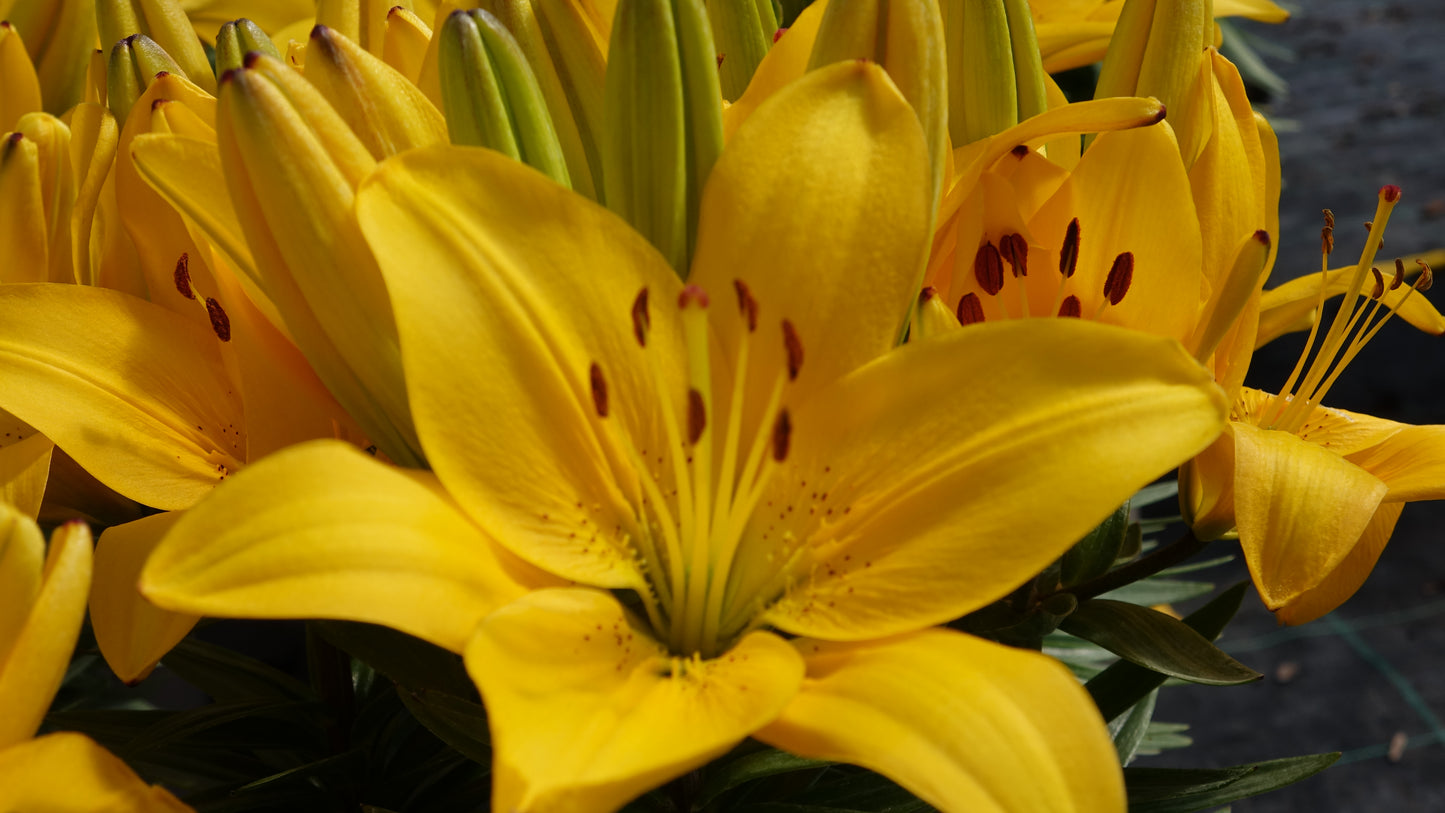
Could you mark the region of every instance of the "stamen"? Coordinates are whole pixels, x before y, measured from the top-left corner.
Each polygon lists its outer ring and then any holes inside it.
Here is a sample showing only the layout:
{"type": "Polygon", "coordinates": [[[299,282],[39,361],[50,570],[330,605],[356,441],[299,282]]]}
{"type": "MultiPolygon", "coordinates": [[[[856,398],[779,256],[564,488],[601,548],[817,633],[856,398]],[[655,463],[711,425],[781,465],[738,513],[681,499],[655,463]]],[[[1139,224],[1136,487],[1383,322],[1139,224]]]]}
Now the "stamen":
{"type": "Polygon", "coordinates": [[[632,304],[631,313],[634,335],[640,347],[646,347],[648,333],[650,329],[650,316],[648,306],[648,297],[649,293],[647,288],[642,288],[632,304]]]}
{"type": "Polygon", "coordinates": [[[1325,220],[1325,225],[1321,231],[1321,240],[1322,252],[1326,257],[1332,253],[1334,249],[1334,241],[1333,232],[1335,223],[1335,219],[1330,209],[1322,209],[1325,220]]]}
{"type": "Polygon", "coordinates": [[[1010,233],[1001,238],[999,248],[1004,258],[1010,263],[1012,272],[1015,278],[1027,276],[1027,267],[1028,245],[1026,238],[1017,233],[1010,233]]]}
{"type": "Polygon", "coordinates": [[[738,300],[740,313],[745,318],[749,332],[755,332],[757,323],[758,306],[747,285],[741,279],[734,279],[734,285],[738,300]]]}
{"type": "Polygon", "coordinates": [[[1403,282],[1404,274],[1404,268],[1402,260],[1398,258],[1394,261],[1395,269],[1395,273],[1389,288],[1392,291],[1398,289],[1403,282]]]}
{"type": "Polygon", "coordinates": [[[1373,267],[1370,269],[1375,283],[1370,295],[1372,299],[1378,300],[1383,297],[1385,290],[1385,285],[1383,276],[1378,268],[1373,267]]]}
{"type": "Polygon", "coordinates": [[[788,375],[790,381],[796,380],[803,362],[804,351],[802,343],[795,327],[790,321],[785,319],[782,323],[782,329],[787,360],[788,375]]]}
{"type": "Polygon", "coordinates": [[[789,449],[792,426],[789,413],[785,408],[779,414],[773,430],[773,456],[775,461],[782,462],[786,459],[789,449]]]}
{"type": "Polygon", "coordinates": [[[175,287],[182,296],[189,300],[195,300],[196,296],[192,288],[188,267],[188,253],[183,252],[177,261],[173,275],[175,287]]]}
{"type": "Polygon", "coordinates": [[[229,319],[219,302],[213,298],[206,298],[206,307],[213,330],[222,342],[228,342],[231,338],[231,331],[229,319]]]}
{"type": "Polygon", "coordinates": [[[1002,263],[1002,259],[998,250],[991,242],[985,242],[977,251],[974,264],[974,270],[976,279],[981,288],[990,296],[997,295],[1002,289],[1004,282],[1002,263]]]}
{"type": "Polygon", "coordinates": [[[1431,267],[1423,260],[1417,260],[1417,264],[1421,265],[1421,274],[1413,286],[1416,291],[1423,293],[1429,290],[1433,284],[1433,273],[1431,267]]]}
{"type": "Polygon", "coordinates": [[[1078,218],[1074,217],[1067,226],[1060,254],[1059,269],[1060,273],[1064,279],[1072,278],[1076,270],[1079,256],[1080,227],[1078,218]]]}
{"type": "Polygon", "coordinates": [[[1126,295],[1131,284],[1134,267],[1134,256],[1131,252],[1125,251],[1116,256],[1105,281],[1103,292],[1110,305],[1118,305],[1126,295]]]}
{"type": "Polygon", "coordinates": [[[706,291],[699,286],[695,285],[686,285],[679,294],[678,301],[678,308],[685,309],[694,304],[701,308],[709,307],[710,301],[706,291]]]}
{"type": "Polygon", "coordinates": [[[608,417],[609,412],[608,391],[605,379],[599,363],[593,362],[590,367],[589,375],[592,397],[597,415],[602,418],[608,417]]]}
{"type": "Polygon", "coordinates": [[[979,297],[974,292],[969,292],[960,299],[956,312],[960,324],[965,325],[985,322],[985,315],[979,297]]]}
{"type": "Polygon", "coordinates": [[[1059,308],[1057,316],[1062,317],[1070,317],[1077,318],[1081,316],[1082,311],[1081,306],[1081,302],[1077,296],[1071,294],[1064,298],[1059,308]]]}
{"type": "Polygon", "coordinates": [[[690,389],[688,393],[688,441],[690,445],[696,445],[706,427],[706,406],[703,399],[703,395],[696,389],[690,389]]]}

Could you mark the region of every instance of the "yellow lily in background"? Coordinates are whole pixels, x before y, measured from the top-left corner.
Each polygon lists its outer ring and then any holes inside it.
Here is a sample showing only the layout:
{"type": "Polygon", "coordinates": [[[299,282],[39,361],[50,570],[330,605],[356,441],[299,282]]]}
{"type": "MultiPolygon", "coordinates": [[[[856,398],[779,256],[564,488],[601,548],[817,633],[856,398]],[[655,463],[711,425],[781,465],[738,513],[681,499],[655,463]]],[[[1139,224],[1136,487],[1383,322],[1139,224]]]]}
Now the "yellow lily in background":
{"type": "Polygon", "coordinates": [[[91,539],[85,524],[70,523],[55,531],[48,548],[36,524],[7,504],[0,502],[0,809],[57,813],[179,813],[192,810],[163,788],[146,784],[119,759],[87,737],[73,733],[55,733],[33,738],[67,670],[81,628],[92,570],[91,539]]]}
{"type": "MultiPolygon", "coordinates": [[[[1300,625],[1338,607],[1364,583],[1388,540],[1405,502],[1445,497],[1445,426],[1412,426],[1323,406],[1321,402],[1346,366],[1391,317],[1398,306],[1428,288],[1432,277],[1427,267],[1414,285],[1403,285],[1403,267],[1399,263],[1391,280],[1372,267],[1389,217],[1400,195],[1399,187],[1383,188],[1369,237],[1337,315],[1321,339],[1316,323],[1298,363],[1279,395],[1248,388],[1240,389],[1231,409],[1231,429],[1206,452],[1181,469],[1181,500],[1197,536],[1208,540],[1236,528],[1252,577],[1264,603],[1283,623],[1300,625]],[[1309,360],[1316,338],[1320,338],[1319,350],[1309,360]]],[[[1328,218],[1322,240],[1326,262],[1333,244],[1333,220],[1328,218]]]]}
{"type": "MultiPolygon", "coordinates": [[[[1125,4],[1124,0],[1031,0],[1030,4],[1045,70],[1054,73],[1091,64],[1103,58],[1118,25],[1125,4]]],[[[1266,23],[1281,23],[1289,18],[1288,12],[1269,0],[1212,0],[1212,18],[1238,16],[1266,23]]],[[[1211,35],[1211,41],[1217,45],[1217,36],[1211,35]]]]}
{"type": "Polygon", "coordinates": [[[703,197],[696,256],[685,284],[653,248],[615,216],[496,153],[452,147],[420,149],[387,160],[358,192],[357,213],[392,292],[418,433],[436,475],[398,470],[329,442],[296,447],[242,472],[176,523],[141,575],[145,594],[171,610],[233,616],[345,618],[383,623],[462,653],[487,705],[495,750],[493,807],[511,810],[608,810],[723,753],[749,735],[803,756],[853,762],[884,773],[943,810],[1122,810],[1125,801],[1116,757],[1089,698],[1058,662],[935,627],[1001,597],[1058,556],[1135,489],[1208,444],[1223,423],[1223,400],[1207,375],[1174,342],[1072,321],[989,325],[894,351],[928,244],[932,207],[927,149],[917,117],[877,65],[847,61],[811,73],[758,108],[720,156],[703,197]]]}

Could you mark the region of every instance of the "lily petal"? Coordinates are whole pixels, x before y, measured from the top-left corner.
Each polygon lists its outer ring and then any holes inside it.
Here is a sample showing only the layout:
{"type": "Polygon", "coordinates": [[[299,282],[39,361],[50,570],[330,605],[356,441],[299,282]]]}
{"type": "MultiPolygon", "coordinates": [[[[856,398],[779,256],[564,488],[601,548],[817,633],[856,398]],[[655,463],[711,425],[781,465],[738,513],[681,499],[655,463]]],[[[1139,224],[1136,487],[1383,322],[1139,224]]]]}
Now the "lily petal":
{"type": "MultiPolygon", "coordinates": [[[[821,392],[792,418],[793,448],[769,495],[775,510],[808,510],[813,522],[805,536],[816,567],[764,616],[786,631],[836,640],[859,640],[913,630],[959,617],[1008,593],[1056,558],[1139,488],[1209,445],[1224,425],[1224,399],[1209,377],[1175,342],[1077,320],[1017,320],[974,325],[927,342],[910,344],[821,392]],[[1070,511],[1047,510],[1052,505],[1069,505],[1070,511]]],[[[773,557],[757,526],[736,561],[754,563],[745,579],[768,580],[773,557]]],[[[765,513],[754,526],[773,518],[765,513]]]]}
{"type": "Polygon", "coordinates": [[[632,798],[723,753],[780,713],[803,681],[803,661],[792,647],[772,633],[753,632],[720,658],[705,660],[670,657],[610,595],[596,590],[560,589],[535,592],[487,617],[466,650],[466,664],[487,705],[495,750],[493,809],[519,811],[613,811],[632,798]]]}
{"type": "MultiPolygon", "coordinates": [[[[38,515],[49,476],[50,463],[54,445],[49,439],[12,415],[0,410],[0,503],[7,503],[34,520],[38,515]]],[[[5,640],[2,634],[0,640],[5,640]]]]}
{"type": "Polygon", "coordinates": [[[95,577],[92,582],[89,605],[92,627],[103,658],[121,680],[132,685],[145,678],[163,655],[183,639],[199,619],[197,615],[174,613],[156,607],[142,597],[137,588],[141,571],[152,551],[183,515],[178,511],[148,517],[105,530],[98,541],[95,556],[95,577]]]}
{"type": "Polygon", "coordinates": [[[1053,659],[947,630],[934,629],[882,641],[842,644],[803,639],[793,642],[807,662],[807,681],[779,719],[757,734],[758,739],[801,756],[854,763],[882,773],[943,811],[1118,811],[1124,807],[1124,787],[1114,748],[1091,700],[1066,668],[1053,659]]]}
{"type": "Polygon", "coordinates": [[[41,586],[42,569],[46,553],[45,541],[37,525],[10,506],[0,502],[0,588],[0,644],[0,669],[7,662],[10,648],[19,638],[41,586]]]}
{"type": "MultiPolygon", "coordinates": [[[[736,133],[715,166],[702,198],[697,248],[689,281],[718,296],[733,289],[735,279],[746,283],[758,304],[758,327],[778,339],[756,342],[751,391],[768,392],[786,356],[778,320],[791,320],[805,347],[827,348],[809,357],[792,387],[795,399],[893,348],[919,288],[931,234],[931,207],[928,157],[917,116],[877,64],[845,61],[812,71],[765,102],[736,133]]],[[[716,319],[725,346],[734,346],[746,324],[738,319],[716,319]]]]}
{"type": "Polygon", "coordinates": [[[470,516],[519,556],[561,576],[597,586],[642,588],[643,582],[621,533],[636,522],[619,488],[637,490],[632,464],[608,441],[599,411],[613,416],[640,450],[664,448],[662,398],[671,399],[672,414],[684,414],[686,389],[676,302],[681,285],[663,258],[621,219],[506,156],[478,148],[445,147],[416,150],[386,162],[358,193],[358,217],[392,291],[416,426],[431,465],[470,516]],[[650,291],[650,332],[644,349],[635,336],[634,305],[642,290],[650,291]],[[654,356],[664,388],[659,395],[645,353],[654,356]],[[599,540],[574,531],[589,524],[605,535],[599,540]]]}
{"type": "Polygon", "coordinates": [[[245,445],[239,404],[218,353],[216,335],[163,307],[106,289],[60,284],[28,284],[0,286],[0,366],[7,382],[0,392],[0,406],[47,435],[104,484],[141,503],[168,510],[187,507],[209,491],[226,473],[238,469],[245,445]]]}
{"type": "Polygon", "coordinates": [[[90,739],[80,734],[61,731],[0,751],[0,808],[8,810],[42,810],[48,813],[90,813],[103,810],[107,813],[191,813],[191,809],[163,788],[147,785],[124,762],[90,739]]]}
{"type": "Polygon", "coordinates": [[[174,611],[225,617],[278,618],[334,618],[384,624],[459,653],[483,616],[535,586],[554,584],[491,543],[449,500],[429,473],[394,469],[338,441],[317,441],[286,449],[250,467],[184,516],[151,555],[141,576],[142,592],[160,607],[174,611]]]}
{"type": "Polygon", "coordinates": [[[1383,481],[1339,455],[1289,433],[1236,422],[1233,426],[1235,437],[1235,518],[1247,564],[1265,605],[1273,610],[1286,605],[1317,585],[1347,557],[1365,530],[1389,488],[1383,481]]]}
{"type": "Polygon", "coordinates": [[[35,597],[25,621],[13,641],[0,642],[10,647],[0,664],[0,696],[3,700],[5,713],[0,714],[0,752],[34,736],[65,674],[80,631],[92,569],[91,537],[87,526],[77,522],[64,525],[53,534],[35,597]]]}
{"type": "MultiPolygon", "coordinates": [[[[1325,299],[1341,295],[1348,290],[1355,267],[1350,266],[1295,278],[1264,292],[1261,301],[1260,327],[1255,346],[1259,347],[1286,333],[1308,329],[1316,316],[1315,311],[1320,299],[1319,292],[1321,285],[1325,286],[1325,299]]],[[[1445,334],[1445,319],[1427,298],[1405,286],[1384,292],[1383,302],[1407,322],[1418,329],[1433,335],[1445,334]]]]}
{"type": "Polygon", "coordinates": [[[757,67],[743,95],[722,111],[724,139],[729,141],[740,126],[763,102],[805,73],[828,0],[817,0],[806,7],[788,28],[784,29],[757,67]]]}
{"type": "Polygon", "coordinates": [[[1321,617],[1341,605],[1361,587],[1372,571],[1392,533],[1403,507],[1404,503],[1385,503],[1378,508],[1360,539],[1344,560],[1315,587],[1274,612],[1278,620],[1286,625],[1300,625],[1321,617]]]}
{"type": "MultiPolygon", "coordinates": [[[[1064,234],[1074,216],[1080,221],[1079,260],[1069,291],[1081,299],[1085,315],[1094,312],[1104,300],[1103,286],[1117,256],[1128,251],[1134,256],[1133,280],[1123,300],[1104,309],[1099,320],[1159,335],[1186,340],[1194,329],[1200,292],[1202,246],[1189,181],[1180,162],[1177,145],[1168,127],[1158,125],[1101,134],[1084,154],[1070,178],[1029,223],[1030,232],[1055,240],[1064,234]]],[[[1044,267],[1057,267],[1057,251],[1042,259],[1044,267]]],[[[1238,246],[1237,238],[1229,247],[1231,252],[1238,246]]]]}
{"type": "MultiPolygon", "coordinates": [[[[1348,455],[1346,459],[1384,481],[1389,489],[1384,499],[1388,501],[1408,501],[1445,499],[1445,426],[1437,425],[1415,426],[1395,424],[1398,430],[1382,441],[1361,451],[1348,455]]],[[[1394,423],[1375,419],[1383,424],[1394,423]]]]}

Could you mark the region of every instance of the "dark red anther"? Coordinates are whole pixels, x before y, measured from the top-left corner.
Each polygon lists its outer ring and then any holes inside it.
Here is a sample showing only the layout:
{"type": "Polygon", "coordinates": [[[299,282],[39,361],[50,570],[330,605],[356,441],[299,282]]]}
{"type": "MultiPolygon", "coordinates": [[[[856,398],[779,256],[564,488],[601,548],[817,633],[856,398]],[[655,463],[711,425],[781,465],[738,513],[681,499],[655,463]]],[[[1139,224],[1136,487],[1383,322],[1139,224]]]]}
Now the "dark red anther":
{"type": "Polygon", "coordinates": [[[1259,243],[1267,250],[1271,247],[1272,240],[1268,232],[1262,228],[1254,232],[1253,237],[1255,241],[1259,243]]]}
{"type": "Polygon", "coordinates": [[[1404,267],[1402,259],[1396,258],[1394,262],[1395,270],[1394,277],[1389,287],[1391,291],[1399,288],[1403,282],[1404,276],[1404,267]]]}
{"type": "Polygon", "coordinates": [[[1028,241],[1019,233],[1010,233],[1001,238],[999,248],[1004,259],[1008,260],[1015,278],[1027,275],[1028,241]]]}
{"type": "Polygon", "coordinates": [[[1080,299],[1076,296],[1071,294],[1064,298],[1060,305],[1058,313],[1058,317],[1065,317],[1076,318],[1080,317],[1082,312],[1080,299]]]}
{"type": "Polygon", "coordinates": [[[956,311],[957,320],[963,325],[985,322],[985,317],[980,298],[974,292],[969,292],[960,299],[956,311]]]}
{"type": "Polygon", "coordinates": [[[702,395],[697,389],[690,389],[688,393],[688,441],[689,445],[695,445],[701,437],[706,427],[706,406],[702,395]]]}
{"type": "Polygon", "coordinates": [[[175,286],[179,293],[187,299],[192,300],[196,299],[191,283],[188,267],[188,254],[183,252],[180,256],[175,266],[173,276],[175,286]]]}
{"type": "Polygon", "coordinates": [[[1165,120],[1167,116],[1167,106],[1161,103],[1158,111],[1152,122],[1156,124],[1165,120]]]}
{"type": "Polygon", "coordinates": [[[773,36],[773,43],[776,44],[781,37],[788,31],[788,27],[779,27],[775,32],[773,36]]]}
{"type": "Polygon", "coordinates": [[[219,302],[213,298],[207,298],[205,304],[214,332],[222,342],[228,342],[231,338],[231,331],[229,319],[219,302]]]}
{"type": "Polygon", "coordinates": [[[695,305],[701,308],[707,308],[710,302],[709,298],[705,290],[699,286],[695,285],[686,285],[679,294],[678,299],[678,305],[679,309],[685,309],[690,305],[695,305]]]}
{"type": "Polygon", "coordinates": [[[1011,153],[1015,158],[1022,159],[1030,153],[1030,149],[1024,144],[1020,144],[1011,149],[1011,153]]]}
{"type": "Polygon", "coordinates": [[[602,369],[598,363],[594,362],[590,365],[589,374],[590,388],[595,409],[599,417],[606,418],[609,413],[608,387],[602,369]]]}
{"type": "Polygon", "coordinates": [[[975,277],[980,287],[990,296],[997,295],[1002,289],[1004,282],[1002,260],[999,250],[990,242],[985,242],[978,250],[975,257],[974,268],[975,277]]]}
{"type": "Polygon", "coordinates": [[[789,451],[791,432],[791,420],[788,412],[785,408],[779,414],[773,430],[773,456],[775,461],[780,462],[785,460],[789,451]]]}
{"type": "Polygon", "coordinates": [[[1427,291],[1433,286],[1433,273],[1431,268],[1425,261],[1417,259],[1416,261],[1421,267],[1421,273],[1414,284],[1414,288],[1422,293],[1427,291]]]}
{"type": "Polygon", "coordinates": [[[1076,216],[1070,222],[1067,227],[1060,253],[1059,270],[1064,279],[1072,278],[1076,270],[1079,256],[1080,230],[1079,220],[1076,216]]]}
{"type": "Polygon", "coordinates": [[[1390,184],[1382,187],[1379,194],[1381,198],[1387,202],[1392,203],[1398,202],[1401,196],[1402,192],[1401,188],[1396,185],[1390,184]]]}
{"type": "Polygon", "coordinates": [[[650,316],[648,306],[648,288],[643,288],[636,297],[631,309],[631,316],[636,340],[641,347],[645,347],[647,342],[647,335],[650,328],[650,316]]]}
{"type": "Polygon", "coordinates": [[[937,296],[937,290],[931,286],[925,286],[921,291],[918,299],[918,303],[920,307],[927,304],[930,301],[937,296]]]}
{"type": "Polygon", "coordinates": [[[782,323],[782,329],[787,361],[789,380],[796,380],[801,368],[804,356],[804,350],[801,340],[795,327],[790,321],[785,319],[782,323]]]}
{"type": "Polygon", "coordinates": [[[755,332],[757,324],[758,306],[747,285],[741,279],[735,279],[734,284],[740,313],[745,319],[749,332],[755,332]]]}
{"type": "Polygon", "coordinates": [[[1127,293],[1131,284],[1134,268],[1134,257],[1132,252],[1126,252],[1119,253],[1114,260],[1106,279],[1103,292],[1111,305],[1117,305],[1127,293]]]}
{"type": "Polygon", "coordinates": [[[1378,268],[1372,267],[1371,271],[1374,283],[1370,296],[1373,299],[1379,299],[1383,296],[1385,289],[1384,277],[1378,268]]]}

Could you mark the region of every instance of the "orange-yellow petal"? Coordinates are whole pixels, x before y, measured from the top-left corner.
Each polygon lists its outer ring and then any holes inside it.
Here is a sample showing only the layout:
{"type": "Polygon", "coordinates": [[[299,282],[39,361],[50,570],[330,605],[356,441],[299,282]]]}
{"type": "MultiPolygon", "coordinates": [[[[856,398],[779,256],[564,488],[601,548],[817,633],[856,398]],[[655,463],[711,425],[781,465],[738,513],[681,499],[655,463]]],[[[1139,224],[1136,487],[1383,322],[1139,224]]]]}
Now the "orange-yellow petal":
{"type": "Polygon", "coordinates": [[[1362,536],[1346,557],[1316,586],[1275,611],[1276,617],[1284,624],[1297,625],[1313,621],[1340,606],[1361,587],[1372,571],[1392,533],[1404,503],[1385,503],[1378,508],[1362,536]]]}
{"type": "Polygon", "coordinates": [[[670,656],[614,598],[601,591],[575,588],[537,591],[485,619],[465,653],[468,669],[486,701],[495,751],[492,809],[535,813],[611,811],[642,793],[715,758],[776,717],[798,689],[803,677],[802,660],[791,646],[772,633],[752,632],[726,653],[712,660],[670,656]]]}
{"type": "Polygon", "coordinates": [[[129,684],[145,678],[160,659],[193,628],[200,616],[162,610],[145,599],[138,591],[139,577],[149,555],[182,516],[182,512],[169,512],[148,517],[108,529],[99,537],[95,554],[95,577],[92,583],[89,603],[91,624],[102,655],[118,677],[129,684]]]}
{"type": "Polygon", "coordinates": [[[190,813],[192,809],[163,788],[146,784],[121,760],[87,737],[76,733],[59,732],[0,750],[0,809],[18,811],[43,811],[49,813],[190,813]]]}

